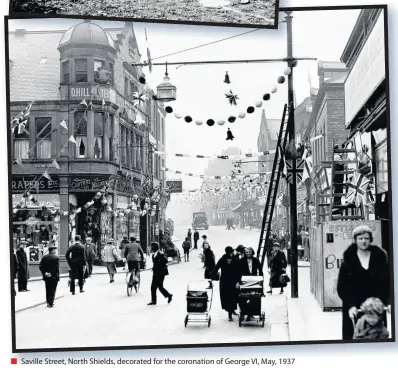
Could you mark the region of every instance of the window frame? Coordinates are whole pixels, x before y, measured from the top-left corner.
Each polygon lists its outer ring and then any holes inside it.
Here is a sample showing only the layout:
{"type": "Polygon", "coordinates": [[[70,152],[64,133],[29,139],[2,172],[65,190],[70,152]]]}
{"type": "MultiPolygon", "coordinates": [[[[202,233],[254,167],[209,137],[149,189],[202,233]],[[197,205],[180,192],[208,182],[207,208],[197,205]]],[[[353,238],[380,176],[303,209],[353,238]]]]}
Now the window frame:
{"type": "Polygon", "coordinates": [[[88,59],[86,58],[76,58],[74,59],[75,67],[75,82],[78,83],[88,83],[88,59]],[[78,70],[77,65],[78,61],[85,61],[86,65],[86,66],[85,70],[78,70]],[[86,77],[84,81],[80,80],[77,79],[78,75],[85,75],[86,77]]]}

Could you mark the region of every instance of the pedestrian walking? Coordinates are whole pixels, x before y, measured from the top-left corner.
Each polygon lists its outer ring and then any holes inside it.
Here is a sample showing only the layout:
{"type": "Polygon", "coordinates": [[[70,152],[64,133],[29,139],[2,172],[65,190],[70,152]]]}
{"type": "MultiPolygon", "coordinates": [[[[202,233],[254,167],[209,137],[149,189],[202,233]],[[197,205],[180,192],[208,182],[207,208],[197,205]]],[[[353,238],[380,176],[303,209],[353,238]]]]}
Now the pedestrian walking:
{"type": "Polygon", "coordinates": [[[17,256],[14,248],[13,255],[13,272],[14,278],[13,282],[14,290],[14,297],[17,294],[15,290],[15,284],[14,280],[17,279],[18,271],[18,266],[19,268],[17,256]]]}
{"type": "Polygon", "coordinates": [[[191,243],[189,241],[188,237],[186,237],[185,240],[182,245],[184,257],[184,261],[186,262],[189,261],[189,253],[191,249],[191,243]]]}
{"type": "Polygon", "coordinates": [[[205,279],[211,279],[211,274],[215,267],[215,257],[214,253],[211,249],[209,244],[208,243],[204,243],[204,248],[203,252],[204,258],[204,265],[205,269],[204,276],[205,279]]]}
{"type": "Polygon", "coordinates": [[[85,292],[83,288],[84,282],[84,268],[86,264],[86,259],[85,250],[81,243],[81,239],[80,235],[75,235],[75,242],[68,250],[65,255],[67,261],[70,268],[71,275],[70,288],[70,292],[75,296],[75,280],[78,279],[78,283],[81,293],[85,292]]]}
{"type": "MultiPolygon", "coordinates": [[[[254,255],[254,249],[251,247],[247,247],[244,252],[245,256],[241,258],[238,265],[239,271],[239,276],[238,280],[240,281],[243,276],[263,276],[262,266],[260,262],[254,255]]],[[[245,321],[250,321],[253,316],[248,315],[245,321]]],[[[238,287],[239,283],[235,286],[238,287]]]]}
{"type": "Polygon", "coordinates": [[[29,277],[29,266],[26,253],[25,248],[28,243],[27,241],[21,241],[16,252],[16,255],[18,263],[18,291],[21,292],[28,292],[27,285],[29,277]]]}
{"type": "Polygon", "coordinates": [[[233,321],[232,315],[238,315],[235,311],[237,309],[238,295],[238,291],[236,285],[239,280],[239,274],[238,259],[234,255],[234,251],[232,247],[228,246],[225,249],[225,254],[220,258],[212,272],[212,279],[215,279],[217,274],[219,270],[221,270],[220,283],[220,297],[221,305],[222,309],[228,312],[229,321],[233,321]]]}
{"type": "Polygon", "coordinates": [[[192,243],[192,232],[190,228],[188,230],[187,236],[188,240],[190,243],[191,245],[192,243]]]}
{"type": "Polygon", "coordinates": [[[59,257],[54,253],[57,248],[54,241],[51,241],[48,250],[49,253],[43,256],[40,262],[39,268],[43,276],[43,279],[45,283],[46,293],[46,297],[47,307],[52,308],[54,305],[54,301],[57,287],[59,280],[59,257]]]}
{"type": "Polygon", "coordinates": [[[304,259],[305,261],[309,261],[310,259],[310,244],[309,231],[308,227],[302,230],[302,245],[304,249],[304,259]]]}
{"type": "MultiPolygon", "coordinates": [[[[358,310],[365,301],[369,298],[379,298],[385,306],[390,306],[390,280],[389,275],[390,267],[387,253],[380,247],[372,244],[373,240],[372,230],[367,226],[362,225],[357,227],[353,230],[352,237],[353,243],[346,250],[343,254],[343,260],[339,272],[337,287],[337,292],[342,301],[342,336],[343,340],[349,340],[353,339],[354,329],[351,319],[357,318],[358,310]]],[[[383,312],[382,318],[385,326],[387,326],[386,312],[383,312]]]]}
{"type": "Polygon", "coordinates": [[[97,256],[95,249],[95,244],[92,243],[92,239],[91,237],[87,237],[86,240],[86,246],[85,250],[86,254],[87,268],[88,277],[91,277],[93,269],[93,265],[95,260],[97,256]]]}
{"type": "Polygon", "coordinates": [[[153,263],[152,270],[153,273],[151,287],[151,302],[148,303],[148,305],[157,305],[157,288],[161,292],[164,297],[168,299],[169,304],[172,300],[172,295],[163,287],[165,276],[169,275],[168,269],[167,265],[168,261],[164,254],[159,251],[159,244],[155,242],[151,242],[151,249],[153,253],[152,258],[153,263]]]}
{"type": "Polygon", "coordinates": [[[200,235],[198,231],[196,230],[195,229],[193,237],[194,241],[194,249],[198,249],[197,245],[200,235]]]}
{"type": "Polygon", "coordinates": [[[271,253],[269,268],[270,277],[269,282],[269,291],[267,291],[268,294],[272,294],[272,288],[280,288],[280,294],[283,294],[285,285],[280,283],[280,277],[285,273],[287,265],[287,261],[284,252],[280,250],[280,245],[277,241],[273,245],[273,249],[271,253]]]}
{"type": "Polygon", "coordinates": [[[117,271],[116,266],[116,260],[117,262],[120,258],[120,257],[117,252],[116,247],[114,244],[114,240],[112,239],[108,239],[106,246],[104,247],[103,254],[103,259],[106,263],[108,274],[110,278],[110,283],[114,283],[114,276],[117,271]]]}
{"type": "Polygon", "coordinates": [[[285,235],[285,240],[287,255],[287,264],[290,265],[291,263],[291,246],[290,233],[288,230],[285,235]]]}

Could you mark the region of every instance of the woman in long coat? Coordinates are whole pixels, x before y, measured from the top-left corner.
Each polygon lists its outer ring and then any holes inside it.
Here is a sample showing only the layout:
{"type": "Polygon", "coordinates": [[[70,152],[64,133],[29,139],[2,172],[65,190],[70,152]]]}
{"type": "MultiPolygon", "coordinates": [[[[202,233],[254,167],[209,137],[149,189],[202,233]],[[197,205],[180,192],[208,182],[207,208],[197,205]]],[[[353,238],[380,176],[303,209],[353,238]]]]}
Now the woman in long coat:
{"type": "MultiPolygon", "coordinates": [[[[343,303],[343,323],[342,330],[343,340],[349,340],[353,339],[354,328],[351,319],[357,316],[358,310],[363,302],[367,299],[371,297],[379,298],[386,306],[390,305],[390,271],[387,253],[379,247],[371,244],[373,240],[372,230],[366,226],[359,226],[353,230],[352,238],[353,242],[343,254],[343,261],[340,268],[338,279],[337,292],[343,303]]],[[[384,312],[383,319],[385,326],[387,326],[386,315],[384,312]]]]}
{"type": "Polygon", "coordinates": [[[18,291],[21,292],[25,292],[30,291],[27,289],[27,285],[29,277],[29,266],[27,258],[25,251],[25,247],[28,243],[22,240],[16,252],[17,262],[18,260],[18,291]]]}
{"type": "Polygon", "coordinates": [[[203,252],[204,258],[204,264],[205,268],[204,277],[205,279],[209,279],[211,278],[211,274],[215,267],[215,256],[208,243],[205,243],[203,252]]]}
{"type": "Polygon", "coordinates": [[[281,287],[280,294],[283,294],[284,290],[284,286],[280,282],[280,277],[285,271],[287,265],[287,261],[284,252],[280,250],[280,245],[277,241],[273,245],[273,249],[271,253],[269,266],[270,272],[270,276],[269,285],[270,289],[267,293],[272,295],[272,289],[281,287]]]}
{"type": "Polygon", "coordinates": [[[236,285],[239,280],[238,258],[234,256],[234,251],[232,247],[228,246],[225,249],[225,254],[220,258],[215,267],[212,273],[212,277],[221,269],[220,284],[220,297],[222,309],[228,312],[229,321],[233,321],[232,314],[238,314],[234,311],[237,309],[238,293],[236,285]]]}

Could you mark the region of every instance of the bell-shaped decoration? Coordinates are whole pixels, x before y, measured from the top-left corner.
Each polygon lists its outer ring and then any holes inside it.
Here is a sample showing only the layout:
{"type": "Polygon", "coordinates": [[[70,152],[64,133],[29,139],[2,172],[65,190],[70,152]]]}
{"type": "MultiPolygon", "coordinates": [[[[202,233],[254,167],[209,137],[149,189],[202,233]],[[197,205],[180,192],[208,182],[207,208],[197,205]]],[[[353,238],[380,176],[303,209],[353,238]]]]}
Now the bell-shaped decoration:
{"type": "Polygon", "coordinates": [[[197,120],[196,119],[195,124],[199,126],[203,124],[203,121],[197,120]]]}
{"type": "Polygon", "coordinates": [[[284,70],[284,74],[286,75],[290,75],[291,73],[291,68],[290,67],[286,67],[284,70]]]}
{"type": "Polygon", "coordinates": [[[146,124],[145,123],[145,121],[143,120],[141,115],[139,114],[137,114],[136,119],[134,122],[135,124],[140,125],[146,124]]]}
{"type": "Polygon", "coordinates": [[[182,118],[182,115],[178,113],[176,113],[174,114],[175,118],[180,119],[182,118]]]}
{"type": "Polygon", "coordinates": [[[256,101],[255,104],[256,107],[259,108],[263,105],[262,101],[256,101]]]}
{"type": "Polygon", "coordinates": [[[220,120],[216,122],[218,123],[217,124],[221,126],[225,124],[225,121],[224,120],[220,120]]]}

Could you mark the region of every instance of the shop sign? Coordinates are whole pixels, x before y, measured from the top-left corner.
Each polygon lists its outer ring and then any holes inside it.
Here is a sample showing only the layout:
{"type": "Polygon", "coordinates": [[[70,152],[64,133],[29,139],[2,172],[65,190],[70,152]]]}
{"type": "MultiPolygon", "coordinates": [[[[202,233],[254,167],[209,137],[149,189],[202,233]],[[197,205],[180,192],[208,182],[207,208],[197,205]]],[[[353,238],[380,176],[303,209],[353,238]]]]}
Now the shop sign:
{"type": "Polygon", "coordinates": [[[103,100],[111,102],[116,104],[116,92],[111,86],[107,85],[86,86],[76,85],[70,85],[70,93],[69,95],[72,100],[90,99],[92,98],[96,100],[103,100]]]}
{"type": "Polygon", "coordinates": [[[123,196],[117,196],[116,199],[116,204],[117,208],[126,209],[128,206],[129,202],[127,197],[123,196]]]}
{"type": "MultiPolygon", "coordinates": [[[[41,176],[33,177],[35,176],[23,177],[18,177],[12,176],[12,191],[20,191],[31,190],[37,182],[37,179],[41,176]]],[[[52,180],[48,180],[42,177],[39,182],[39,190],[55,190],[59,189],[59,179],[51,175],[52,180]]],[[[32,189],[35,190],[37,189],[32,189]]]]}
{"type": "Polygon", "coordinates": [[[375,25],[364,45],[347,78],[345,84],[345,103],[346,125],[348,127],[355,116],[364,105],[375,90],[385,78],[385,61],[384,16],[382,11],[375,25]]]}
{"type": "Polygon", "coordinates": [[[169,188],[169,193],[182,193],[182,180],[174,180],[172,181],[166,181],[166,187],[169,188]]]}
{"type": "Polygon", "coordinates": [[[98,177],[81,177],[71,179],[70,186],[70,190],[99,190],[103,188],[108,181],[109,180],[109,176],[102,176],[98,177]]]}

